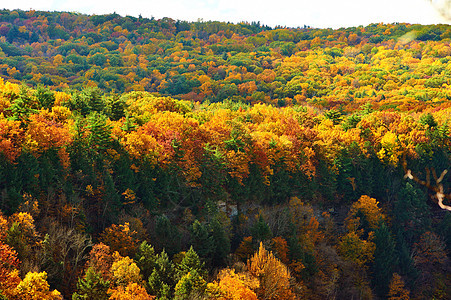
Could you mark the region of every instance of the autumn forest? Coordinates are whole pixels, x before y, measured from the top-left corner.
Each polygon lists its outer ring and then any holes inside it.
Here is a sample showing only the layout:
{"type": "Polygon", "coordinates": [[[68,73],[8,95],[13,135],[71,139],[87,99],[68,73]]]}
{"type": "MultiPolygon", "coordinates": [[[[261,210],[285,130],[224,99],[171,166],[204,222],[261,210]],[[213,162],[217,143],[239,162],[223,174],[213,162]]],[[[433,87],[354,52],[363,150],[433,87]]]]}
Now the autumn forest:
{"type": "Polygon", "coordinates": [[[15,10],[0,10],[0,299],[222,299],[449,299],[451,292],[451,73],[451,25],[382,24],[336,29],[270,27],[256,23],[195,22],[126,16],[15,10]]]}

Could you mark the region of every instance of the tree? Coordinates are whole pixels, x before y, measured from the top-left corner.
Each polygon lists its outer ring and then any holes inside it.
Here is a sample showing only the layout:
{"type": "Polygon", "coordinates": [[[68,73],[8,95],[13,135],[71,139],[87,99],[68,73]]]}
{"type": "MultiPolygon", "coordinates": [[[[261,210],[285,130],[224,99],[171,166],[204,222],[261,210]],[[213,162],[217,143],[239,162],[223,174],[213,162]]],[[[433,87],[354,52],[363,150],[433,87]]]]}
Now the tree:
{"type": "Polygon", "coordinates": [[[409,291],[405,289],[404,282],[401,277],[397,273],[393,273],[393,276],[390,282],[388,295],[388,299],[391,300],[408,300],[410,299],[409,295],[410,293],[409,291]]]}
{"type": "Polygon", "coordinates": [[[258,298],[269,299],[296,299],[291,289],[290,281],[291,277],[288,268],[270,252],[265,249],[262,242],[260,242],[260,246],[257,252],[248,260],[247,265],[250,274],[258,279],[260,284],[257,290],[257,294],[258,298]]]}
{"type": "Polygon", "coordinates": [[[191,246],[189,250],[185,253],[180,263],[176,265],[176,276],[177,276],[179,280],[185,275],[189,273],[189,272],[196,271],[198,275],[203,276],[201,277],[205,276],[204,263],[200,261],[200,259],[198,255],[194,250],[192,246],[191,246]]]}
{"type": "Polygon", "coordinates": [[[113,255],[114,261],[112,265],[110,270],[112,283],[117,286],[121,286],[126,287],[130,283],[135,283],[142,284],[142,279],[139,269],[134,261],[128,257],[121,257],[117,251],[113,255]]]}
{"type": "Polygon", "coordinates": [[[140,285],[136,283],[129,283],[126,287],[120,286],[115,289],[110,289],[109,292],[112,295],[108,298],[111,300],[136,300],[134,299],[150,300],[155,299],[155,296],[150,296],[145,289],[145,288],[140,285]]]}
{"type": "Polygon", "coordinates": [[[180,248],[180,234],[176,226],[172,225],[168,217],[164,215],[157,217],[156,221],[155,228],[156,237],[159,242],[161,249],[165,249],[169,255],[173,255],[178,252],[179,252],[180,248]]]}
{"type": "Polygon", "coordinates": [[[131,230],[128,222],[125,222],[125,224],[118,225],[114,224],[104,230],[100,237],[101,242],[109,246],[112,252],[116,251],[124,256],[133,256],[135,253],[137,247],[135,237],[134,239],[135,232],[131,230]]]}
{"type": "Polygon", "coordinates": [[[252,234],[253,238],[255,238],[257,243],[260,242],[264,242],[272,238],[272,234],[271,230],[268,225],[263,218],[263,217],[260,213],[258,220],[254,225],[252,228],[252,234]]]}
{"type": "Polygon", "coordinates": [[[16,295],[19,299],[28,300],[61,300],[62,298],[60,293],[56,290],[50,291],[49,286],[47,282],[47,276],[46,272],[36,273],[38,272],[29,272],[21,282],[17,286],[15,290],[16,295]]]}
{"type": "Polygon", "coordinates": [[[68,297],[75,287],[76,279],[80,274],[84,264],[88,255],[88,250],[92,245],[91,238],[72,229],[67,228],[53,222],[49,227],[48,231],[42,243],[43,247],[42,252],[42,267],[48,275],[48,282],[60,290],[65,297],[68,297]]]}
{"type": "Polygon", "coordinates": [[[89,258],[86,264],[87,268],[93,268],[93,271],[101,275],[104,281],[108,281],[111,277],[110,270],[112,265],[114,261],[110,248],[106,245],[102,243],[94,245],[91,250],[89,254],[89,258]]]}
{"type": "Polygon", "coordinates": [[[109,288],[110,282],[103,279],[102,275],[94,271],[93,267],[89,267],[86,271],[84,278],[78,278],[77,288],[77,292],[72,295],[72,300],[105,300],[109,298],[107,292],[109,288]]]}
{"type": "Polygon", "coordinates": [[[9,245],[5,244],[0,240],[0,293],[6,296],[10,296],[14,294],[14,288],[20,283],[19,273],[17,269],[20,262],[17,258],[17,254],[9,245]]]}
{"type": "Polygon", "coordinates": [[[187,299],[186,300],[203,295],[207,287],[207,283],[203,277],[196,269],[192,269],[192,270],[182,276],[180,280],[177,283],[175,287],[175,300],[187,299]]]}
{"type": "Polygon", "coordinates": [[[373,261],[374,257],[375,245],[372,241],[368,241],[361,239],[357,233],[353,231],[351,231],[341,238],[338,245],[338,249],[341,255],[346,259],[350,260],[354,262],[358,265],[362,267],[373,261]]]}
{"type": "Polygon", "coordinates": [[[392,277],[393,267],[397,264],[395,253],[395,242],[390,233],[388,228],[385,223],[381,223],[383,224],[375,231],[375,236],[374,240],[375,246],[374,259],[372,267],[372,275],[373,273],[372,281],[376,289],[376,293],[383,297],[387,295],[389,288],[389,284],[392,277]]]}
{"type": "Polygon", "coordinates": [[[27,88],[23,87],[22,86],[19,96],[13,101],[11,105],[8,109],[11,113],[11,120],[20,121],[23,128],[27,126],[28,116],[36,112],[37,106],[36,101],[30,96],[27,88]]]}
{"type": "Polygon", "coordinates": [[[157,255],[155,255],[155,252],[153,247],[145,241],[143,241],[140,245],[136,253],[134,260],[139,268],[141,273],[143,276],[143,278],[147,280],[152,273],[153,271],[156,266],[157,255]]]}
{"type": "Polygon", "coordinates": [[[200,257],[207,259],[213,250],[213,242],[212,238],[209,233],[207,226],[197,220],[195,220],[192,225],[191,228],[192,243],[193,247],[200,257]]]}
{"type": "Polygon", "coordinates": [[[218,276],[218,280],[213,283],[209,283],[207,289],[210,295],[213,299],[234,300],[257,300],[257,296],[254,290],[257,290],[259,286],[259,281],[245,273],[237,273],[232,269],[227,268],[220,271],[218,276]]]}
{"type": "Polygon", "coordinates": [[[212,261],[214,266],[220,266],[225,264],[226,258],[230,251],[230,240],[226,232],[224,226],[220,222],[217,217],[212,220],[210,225],[211,231],[211,236],[213,248],[212,249],[212,261]]]}
{"type": "Polygon", "coordinates": [[[381,221],[384,221],[386,217],[378,206],[377,200],[366,195],[362,195],[357,202],[353,203],[346,219],[346,225],[349,231],[363,230],[366,236],[369,232],[377,229],[381,221]]]}

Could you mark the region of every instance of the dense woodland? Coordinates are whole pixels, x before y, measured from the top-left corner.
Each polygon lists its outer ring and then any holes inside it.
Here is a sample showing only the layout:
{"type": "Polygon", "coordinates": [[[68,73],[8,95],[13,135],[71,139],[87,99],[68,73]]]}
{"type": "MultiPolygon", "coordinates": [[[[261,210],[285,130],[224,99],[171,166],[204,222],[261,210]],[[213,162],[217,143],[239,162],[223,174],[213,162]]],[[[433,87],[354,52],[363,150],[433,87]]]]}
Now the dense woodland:
{"type": "Polygon", "coordinates": [[[450,193],[451,144],[451,25],[376,24],[343,29],[272,28],[255,23],[187,22],[168,19],[122,17],[118,14],[91,16],[75,13],[1,10],[0,21],[0,299],[312,299],[449,299],[451,292],[450,263],[451,229],[450,193]]]}

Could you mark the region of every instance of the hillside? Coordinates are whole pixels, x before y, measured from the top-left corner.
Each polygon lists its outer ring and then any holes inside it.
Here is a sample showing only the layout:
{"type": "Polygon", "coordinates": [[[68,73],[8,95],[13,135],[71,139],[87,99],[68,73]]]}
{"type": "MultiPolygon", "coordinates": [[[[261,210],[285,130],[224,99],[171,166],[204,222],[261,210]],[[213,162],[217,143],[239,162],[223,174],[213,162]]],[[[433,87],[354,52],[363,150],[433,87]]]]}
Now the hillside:
{"type": "Polygon", "coordinates": [[[449,46],[451,27],[447,25],[426,26],[405,24],[378,24],[337,30],[304,28],[268,28],[255,23],[232,24],[216,22],[199,22],[191,23],[164,18],[160,20],[112,15],[92,16],[70,13],[2,10],[0,16],[0,71],[3,77],[13,82],[22,82],[33,87],[42,84],[57,90],[97,87],[106,92],[118,93],[141,90],[188,100],[218,102],[228,98],[248,103],[264,102],[277,105],[306,104],[321,108],[334,108],[346,112],[354,111],[363,103],[374,102],[377,107],[422,110],[425,102],[442,102],[449,98],[448,91],[440,88],[449,84],[448,57],[451,53],[449,46]]]}
{"type": "Polygon", "coordinates": [[[451,293],[449,249],[451,241],[450,184],[451,152],[450,25],[381,24],[336,30],[305,28],[270,28],[259,24],[175,21],[167,18],[159,20],[112,15],[88,16],[70,12],[0,11],[0,174],[0,299],[28,299],[38,294],[46,299],[121,299],[239,299],[409,299],[447,299],[451,293]]]}

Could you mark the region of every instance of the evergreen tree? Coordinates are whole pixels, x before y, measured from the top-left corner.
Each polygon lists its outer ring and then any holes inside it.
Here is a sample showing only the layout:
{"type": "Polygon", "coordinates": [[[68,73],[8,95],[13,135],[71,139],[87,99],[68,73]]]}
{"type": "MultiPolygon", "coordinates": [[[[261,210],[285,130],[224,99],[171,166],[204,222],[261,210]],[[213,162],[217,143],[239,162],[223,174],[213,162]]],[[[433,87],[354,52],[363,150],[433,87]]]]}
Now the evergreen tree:
{"type": "Polygon", "coordinates": [[[182,260],[176,267],[176,275],[179,280],[185,275],[191,272],[195,271],[198,272],[203,278],[206,274],[206,273],[204,269],[204,263],[201,262],[199,257],[198,255],[194,250],[192,246],[190,248],[185,254],[182,260]]]}
{"type": "Polygon", "coordinates": [[[207,259],[213,251],[213,241],[211,236],[209,235],[208,228],[197,220],[195,220],[191,227],[192,241],[192,245],[200,257],[207,259]]]}
{"type": "Polygon", "coordinates": [[[27,127],[28,116],[33,113],[37,113],[37,106],[33,98],[29,94],[27,87],[22,86],[19,93],[18,97],[13,100],[11,105],[6,109],[11,112],[10,120],[22,121],[21,127],[27,127]]]}
{"type": "Polygon", "coordinates": [[[93,268],[89,267],[86,272],[84,278],[79,278],[77,285],[77,292],[72,295],[72,300],[105,300],[109,297],[107,293],[110,283],[110,282],[104,280],[101,274],[95,272],[93,268]]]}
{"type": "Polygon", "coordinates": [[[213,266],[221,266],[226,264],[226,258],[230,251],[231,246],[229,237],[225,231],[224,227],[217,218],[214,218],[210,226],[211,228],[211,235],[213,247],[212,256],[212,260],[213,266]]]}
{"type": "Polygon", "coordinates": [[[380,226],[375,232],[375,240],[374,240],[376,247],[374,255],[374,261],[372,266],[373,280],[373,284],[376,289],[376,293],[382,297],[386,296],[388,292],[388,288],[390,281],[392,277],[393,269],[396,263],[395,252],[395,242],[390,233],[388,228],[384,221],[380,226]]]}
{"type": "Polygon", "coordinates": [[[48,88],[41,85],[39,85],[36,90],[34,94],[37,99],[38,100],[41,107],[47,109],[51,109],[55,101],[55,97],[53,92],[48,88]]]}
{"type": "Polygon", "coordinates": [[[157,217],[156,221],[155,228],[156,237],[159,242],[161,249],[165,249],[169,255],[174,255],[180,251],[180,234],[177,227],[173,226],[167,216],[163,215],[158,217],[157,217]]]}
{"type": "Polygon", "coordinates": [[[154,248],[149,244],[148,245],[147,241],[143,241],[140,245],[136,254],[134,260],[139,268],[141,273],[143,276],[143,278],[147,280],[152,273],[156,266],[156,263],[157,257],[155,254],[154,248]]]}
{"type": "Polygon", "coordinates": [[[148,279],[149,290],[152,295],[156,295],[160,299],[171,299],[171,288],[175,286],[174,277],[174,271],[173,266],[166,252],[164,250],[156,257],[155,266],[151,274],[148,279]]]}
{"type": "Polygon", "coordinates": [[[262,241],[263,242],[264,242],[272,238],[272,234],[271,230],[268,225],[263,218],[263,217],[260,213],[258,220],[251,229],[253,238],[258,242],[262,241]]]}

